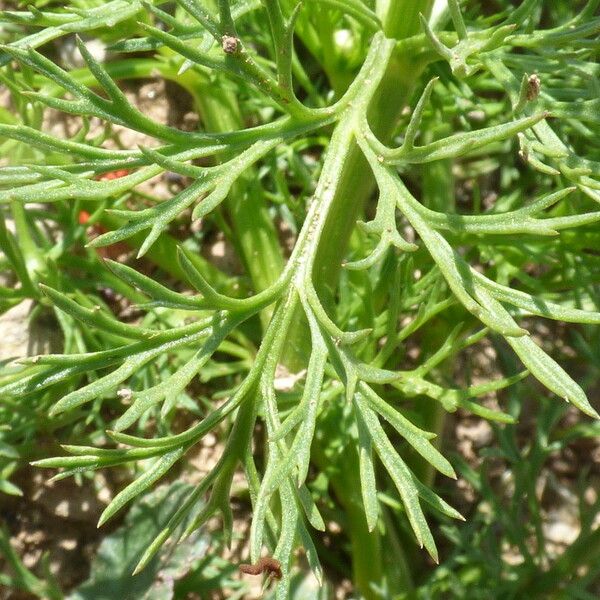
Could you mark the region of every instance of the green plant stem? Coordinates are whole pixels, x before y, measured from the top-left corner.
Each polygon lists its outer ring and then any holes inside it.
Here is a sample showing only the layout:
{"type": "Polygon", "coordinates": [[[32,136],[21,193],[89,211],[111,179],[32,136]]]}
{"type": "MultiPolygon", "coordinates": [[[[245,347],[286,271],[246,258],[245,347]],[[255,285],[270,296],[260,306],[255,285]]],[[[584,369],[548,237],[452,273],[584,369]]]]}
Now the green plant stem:
{"type": "MultiPolygon", "coordinates": [[[[250,276],[255,292],[258,293],[266,289],[277,280],[284,266],[284,260],[277,233],[268,211],[265,197],[256,181],[257,177],[256,170],[252,169],[240,177],[232,187],[226,206],[235,236],[234,242],[247,272],[250,276]]],[[[203,122],[207,131],[214,132],[224,132],[242,129],[244,125],[243,118],[236,98],[232,91],[207,77],[196,92],[203,122]]],[[[265,331],[273,313],[273,307],[269,306],[261,311],[260,315],[262,327],[265,331]]],[[[165,48],[162,52],[173,52],[165,48]]]]}
{"type": "Polygon", "coordinates": [[[2,247],[8,263],[12,265],[22,283],[23,291],[32,296],[36,295],[37,291],[30,278],[24,257],[19,251],[18,242],[12,233],[8,231],[5,221],[5,216],[0,213],[0,247],[2,247]]]}
{"type": "MultiPolygon", "coordinates": [[[[359,148],[352,127],[346,137],[343,133],[346,119],[342,119],[332,137],[332,141],[324,163],[320,182],[331,195],[313,268],[313,277],[319,294],[326,307],[331,304],[339,276],[342,259],[347,249],[351,234],[363,206],[374,190],[374,181],[368,165],[359,148]],[[343,152],[342,161],[338,152],[343,152]]],[[[370,98],[369,118],[372,129],[383,140],[389,139],[425,65],[413,63],[410,58],[393,52],[386,57],[380,56],[385,73],[377,90],[370,98]]],[[[340,477],[334,477],[332,483],[338,498],[348,514],[349,526],[348,534],[352,542],[354,583],[366,598],[374,598],[371,583],[380,583],[381,575],[375,566],[377,562],[376,557],[381,555],[381,540],[378,531],[368,532],[363,512],[356,515],[352,498],[356,492],[357,481],[349,482],[340,477]]],[[[296,335],[290,345],[291,351],[285,358],[291,369],[299,367],[309,350],[305,327],[296,326],[296,335]]],[[[417,6],[415,2],[397,2],[398,8],[408,4],[417,6]]],[[[401,586],[405,589],[410,589],[410,581],[403,581],[401,586]]],[[[417,33],[418,19],[413,23],[414,29],[411,33],[417,33]]],[[[357,472],[359,468],[354,469],[345,464],[345,470],[357,472]]],[[[427,10],[428,3],[422,3],[422,9],[427,10]]]]}
{"type": "MultiPolygon", "coordinates": [[[[371,101],[376,91],[374,87],[384,74],[393,51],[391,41],[380,38],[373,45],[359,78],[360,90],[352,104],[340,120],[333,134],[317,190],[291,259],[301,265],[326,266],[318,255],[319,247],[313,247],[317,240],[325,240],[326,244],[337,246],[339,233],[326,233],[336,215],[341,215],[345,208],[350,212],[347,195],[338,193],[340,186],[348,185],[349,165],[355,165],[360,152],[354,140],[359,118],[371,101]],[[365,85],[366,81],[373,81],[373,86],[365,85]]],[[[361,504],[359,483],[356,479],[358,459],[353,449],[348,449],[343,469],[345,473],[354,473],[354,480],[348,481],[342,473],[333,477],[331,483],[341,504],[347,512],[349,521],[348,536],[352,542],[355,585],[368,600],[377,598],[372,589],[371,583],[380,584],[382,575],[373,557],[379,556],[381,551],[378,532],[368,532],[364,511],[355,508],[361,504]]],[[[309,352],[308,339],[302,337],[305,333],[299,309],[295,315],[291,338],[286,347],[292,350],[283,358],[293,368],[303,361],[309,352]]],[[[313,460],[322,468],[328,461],[316,442],[313,446],[313,460]]],[[[319,281],[321,269],[311,274],[312,281],[319,281]]],[[[354,223],[349,219],[346,224],[348,238],[354,223]]],[[[305,269],[310,267],[304,266],[299,272],[302,277],[305,269]]]]}
{"type": "MultiPolygon", "coordinates": [[[[349,143],[343,164],[339,165],[337,156],[333,153],[328,153],[323,169],[322,177],[328,174],[328,162],[337,163],[334,168],[341,169],[342,175],[337,181],[331,208],[321,238],[322,242],[318,250],[314,268],[314,279],[318,285],[317,290],[327,307],[327,299],[332,299],[335,291],[343,257],[347,249],[351,234],[363,206],[374,190],[374,181],[369,167],[356,142],[353,138],[349,143]]],[[[413,92],[425,65],[413,62],[410,57],[395,52],[388,59],[385,74],[370,104],[369,118],[372,129],[381,140],[387,141],[393,132],[402,110],[413,92]]],[[[365,598],[374,598],[371,584],[381,582],[382,574],[377,572],[378,556],[382,556],[381,537],[378,531],[368,532],[363,512],[356,515],[352,498],[358,484],[341,478],[334,478],[332,484],[348,515],[349,536],[352,543],[352,555],[354,582],[365,598]]],[[[418,33],[418,13],[429,11],[431,2],[392,2],[394,9],[386,15],[387,33],[395,33],[399,38],[418,33]],[[408,8],[415,17],[410,22],[412,29],[404,25],[403,16],[408,8]]],[[[411,582],[407,579],[395,582],[405,591],[411,588],[411,582]]],[[[358,466],[345,465],[345,470],[357,472],[358,466]]]]}
{"type": "Polygon", "coordinates": [[[433,0],[377,0],[377,13],[382,22],[386,36],[400,40],[413,36],[420,31],[420,24],[419,15],[422,14],[426,16],[430,14],[433,4],[433,0]]]}
{"type": "MultiPolygon", "coordinates": [[[[260,292],[266,289],[276,281],[282,271],[284,263],[275,228],[268,212],[265,199],[260,189],[255,183],[256,174],[254,170],[248,174],[242,175],[232,188],[226,207],[231,219],[236,244],[241,258],[251,278],[255,292],[260,292]]],[[[242,127],[242,118],[236,101],[231,92],[221,86],[212,86],[214,89],[209,93],[201,94],[200,104],[203,118],[207,130],[215,132],[236,130],[242,127]]],[[[261,320],[264,329],[269,324],[273,308],[269,307],[261,311],[261,320]]]]}
{"type": "MultiPolygon", "coordinates": [[[[317,290],[326,308],[333,298],[339,277],[342,261],[348,247],[350,237],[360,214],[368,198],[372,196],[375,186],[374,178],[354,136],[350,136],[343,150],[343,161],[338,157],[339,147],[327,154],[320,179],[326,183],[330,172],[342,173],[336,179],[335,187],[329,191],[333,197],[321,238],[313,270],[317,290]]],[[[411,95],[425,66],[422,62],[416,63],[409,57],[395,51],[385,64],[386,72],[376,92],[371,99],[369,110],[369,119],[372,130],[385,143],[394,131],[402,111],[411,95]]],[[[397,5],[420,5],[420,13],[428,10],[428,2],[396,2],[397,5]]],[[[302,355],[308,352],[308,336],[301,332],[305,344],[294,344],[294,347],[303,348],[302,355]]],[[[296,365],[300,362],[293,357],[289,357],[290,364],[296,365]]],[[[413,34],[418,31],[418,20],[414,24],[413,34]]]]}
{"type": "MultiPolygon", "coordinates": [[[[366,600],[372,600],[380,599],[381,595],[373,590],[372,584],[383,582],[384,575],[383,570],[381,539],[377,531],[369,532],[366,521],[361,497],[359,493],[355,493],[343,502],[347,518],[347,529],[351,544],[353,579],[355,585],[366,600]]],[[[357,492],[360,490],[360,482],[357,476],[359,466],[354,452],[350,451],[348,455],[353,454],[352,459],[349,463],[344,460],[344,469],[348,475],[355,475],[347,478],[339,477],[334,485],[338,498],[342,498],[351,488],[357,492]]]]}
{"type": "Polygon", "coordinates": [[[34,284],[37,282],[38,275],[46,270],[46,263],[40,250],[33,239],[27,218],[25,206],[19,202],[11,202],[11,210],[17,235],[18,243],[23,256],[28,276],[34,284]]]}

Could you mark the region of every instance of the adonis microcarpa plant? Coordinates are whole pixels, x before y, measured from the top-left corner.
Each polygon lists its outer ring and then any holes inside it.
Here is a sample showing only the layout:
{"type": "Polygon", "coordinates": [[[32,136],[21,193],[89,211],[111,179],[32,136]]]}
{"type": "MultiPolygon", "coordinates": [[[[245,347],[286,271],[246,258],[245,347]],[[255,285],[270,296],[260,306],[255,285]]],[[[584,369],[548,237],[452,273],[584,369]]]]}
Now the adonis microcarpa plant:
{"type": "Polygon", "coordinates": [[[120,465],[134,465],[135,477],[109,502],[100,519],[101,526],[172,471],[210,431],[225,431],[226,439],[219,461],[188,494],[136,564],[139,573],[176,531],[183,538],[219,515],[228,539],[232,534],[231,488],[236,470],[244,470],[252,505],[251,562],[269,554],[282,565],[276,595],[286,599],[300,547],[319,581],[323,578],[314,532],[326,528],[318,472],[328,472],[328,491],[344,512],[353,555],[354,583],[365,597],[392,597],[402,586],[377,563],[391,528],[405,541],[409,534],[436,562],[439,558],[431,522],[464,518],[434,488],[434,472],[455,479],[455,470],[439,442],[444,414],[463,409],[496,423],[513,423],[516,416],[479,400],[530,376],[540,383],[538,391],[598,418],[583,389],[549,352],[549,341],[535,332],[538,319],[598,325],[598,222],[600,218],[599,1],[593,0],[571,12],[529,0],[497,13],[478,11],[479,2],[323,0],[114,1],[80,2],[3,11],[0,81],[13,99],[13,114],[0,113],[5,166],[0,169],[2,267],[19,283],[0,290],[4,310],[28,298],[60,323],[64,351],[22,359],[3,368],[0,381],[0,454],[5,470],[5,492],[20,493],[8,479],[39,421],[64,444],[59,456],[36,456],[36,466],[60,469],[55,479],[120,465]],[[168,80],[188,94],[201,122],[190,132],[155,120],[130,102],[123,83],[153,77],[168,80]],[[452,380],[450,365],[461,352],[474,352],[485,339],[512,350],[522,369],[470,386],[452,380]],[[220,231],[239,259],[243,275],[223,272],[201,254],[202,240],[191,222],[220,231]],[[178,174],[186,186],[165,200],[148,196],[145,184],[168,173],[178,174]],[[51,43],[74,36],[82,67],[66,66],[51,50],[51,43]],[[79,129],[69,139],[47,131],[47,114],[69,114],[79,129]],[[100,289],[114,290],[139,312],[137,320],[120,320],[100,289]],[[135,149],[114,143],[119,129],[142,133],[149,142],[135,149]],[[103,259],[97,250],[123,243],[136,252],[129,260],[103,259]],[[293,249],[287,254],[280,240],[282,224],[295,235],[293,249]],[[211,385],[202,403],[193,390],[198,380],[211,385]],[[97,57],[90,41],[102,40],[108,57],[97,57]],[[482,199],[482,191],[493,179],[496,195],[482,199]],[[395,505],[398,524],[389,524],[390,505],[395,505]],[[182,224],[189,228],[185,240],[175,234],[182,224]],[[420,347],[416,362],[406,352],[420,347]],[[182,430],[176,416],[188,415],[182,430]]]}

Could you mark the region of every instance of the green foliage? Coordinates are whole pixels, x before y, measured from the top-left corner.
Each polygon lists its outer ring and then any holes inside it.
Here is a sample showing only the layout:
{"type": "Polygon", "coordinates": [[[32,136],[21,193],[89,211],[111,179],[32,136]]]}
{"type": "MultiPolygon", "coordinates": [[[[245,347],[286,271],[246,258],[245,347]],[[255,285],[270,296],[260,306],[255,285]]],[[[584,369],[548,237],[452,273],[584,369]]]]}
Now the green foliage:
{"type": "MultiPolygon", "coordinates": [[[[575,435],[597,436],[598,422],[583,425],[580,432],[571,431],[567,436],[559,424],[565,408],[545,400],[531,438],[522,447],[516,427],[511,425],[495,432],[499,445],[492,451],[488,451],[479,470],[474,469],[456,455],[457,469],[476,491],[481,501],[468,526],[461,530],[451,525],[442,527],[443,534],[453,543],[454,549],[441,567],[411,594],[401,595],[401,598],[451,597],[456,598],[534,598],[551,596],[577,598],[594,597],[594,584],[598,577],[597,555],[600,550],[600,535],[592,524],[598,513],[598,500],[586,499],[584,492],[587,485],[585,472],[578,476],[573,500],[582,527],[570,546],[557,558],[546,542],[544,532],[545,520],[538,486],[547,476],[549,492],[561,489],[553,474],[544,473],[546,464],[551,455],[564,450],[575,435]],[[492,474],[494,461],[502,461],[505,469],[502,475],[505,490],[497,490],[492,474]],[[511,561],[505,560],[503,556],[508,550],[514,554],[511,561]],[[579,577],[577,571],[585,571],[585,576],[579,577]]],[[[520,412],[521,395],[515,391],[509,400],[511,411],[520,412]]]]}
{"type": "MultiPolygon", "coordinates": [[[[65,351],[21,360],[0,373],[0,459],[2,492],[18,493],[7,480],[16,459],[37,459],[36,466],[62,469],[56,477],[129,464],[136,474],[100,516],[102,525],[164,477],[211,430],[226,432],[221,459],[197,486],[178,490],[177,508],[144,545],[135,573],[151,565],[167,540],[187,539],[213,515],[221,516],[226,539],[232,537],[232,480],[239,467],[244,470],[253,507],[251,561],[267,552],[282,563],[276,597],[288,597],[297,547],[302,546],[316,578],[323,578],[313,531],[325,528],[317,472],[326,473],[330,487],[348,515],[351,543],[381,553],[381,542],[397,526],[438,561],[438,550],[427,517],[463,519],[433,488],[433,471],[453,479],[456,471],[439,444],[442,414],[462,408],[497,423],[513,423],[517,414],[489,409],[476,398],[509,387],[530,373],[553,395],[598,418],[583,389],[550,354],[531,317],[598,325],[600,161],[598,103],[598,1],[556,18],[534,0],[492,16],[479,15],[476,2],[449,1],[447,10],[431,18],[431,2],[361,2],[272,0],[145,2],[116,2],[1,12],[9,33],[0,49],[1,80],[13,98],[14,114],[0,113],[1,150],[10,164],[0,169],[2,267],[20,283],[0,290],[3,310],[29,298],[61,325],[65,351]],[[184,131],[144,114],[123,92],[122,81],[155,76],[174,81],[188,92],[202,123],[197,131],[184,131]],[[449,366],[460,352],[474,352],[484,337],[511,349],[525,367],[472,386],[453,382],[449,366]],[[241,278],[218,269],[201,257],[202,236],[189,229],[185,241],[176,241],[176,229],[191,220],[221,231],[245,269],[241,278]],[[75,34],[84,67],[74,70],[47,51],[47,42],[75,34]],[[187,186],[164,201],[147,196],[143,185],[168,172],[187,179],[187,186]],[[68,456],[40,457],[30,446],[40,425],[61,440],[68,456]],[[152,265],[100,260],[96,250],[122,241],[152,265]],[[68,140],[45,130],[45,117],[58,112],[71,115],[80,129],[68,140]],[[135,322],[123,322],[100,293],[112,289],[142,313],[135,322]],[[139,148],[120,148],[114,135],[123,128],[145,134],[149,143],[139,148]],[[286,261],[274,221],[298,234],[286,261]],[[82,209],[105,231],[90,241],[78,219],[82,209]],[[109,60],[98,60],[83,40],[92,36],[108,44],[109,60]],[[498,197],[482,205],[481,190],[494,178],[498,197]],[[397,507],[394,527],[382,502],[383,490],[397,507]],[[457,195],[468,183],[472,191],[467,215],[457,195]],[[201,403],[193,386],[217,378],[201,403]],[[410,343],[422,349],[417,364],[406,356],[410,343]],[[127,168],[126,176],[109,179],[102,175],[127,168]]],[[[402,589],[401,574],[369,572],[367,550],[354,553],[354,582],[366,598],[392,595],[402,589]]]]}
{"type": "Polygon", "coordinates": [[[51,600],[62,600],[63,596],[58,583],[52,575],[50,571],[49,558],[47,554],[42,559],[45,579],[41,579],[28,570],[10,544],[10,536],[4,528],[0,528],[0,549],[2,556],[7,562],[12,572],[11,574],[0,573],[0,583],[7,589],[13,589],[51,600]]]}
{"type": "Polygon", "coordinates": [[[187,484],[175,483],[168,486],[162,486],[133,506],[121,528],[111,535],[106,537],[100,546],[92,567],[89,579],[67,598],[71,600],[80,600],[110,598],[136,599],[141,598],[169,600],[174,597],[174,583],[189,571],[191,567],[204,559],[209,546],[208,537],[197,532],[180,545],[169,550],[165,548],[152,562],[144,572],[132,577],[132,557],[139,555],[167,521],[190,490],[187,484]]]}

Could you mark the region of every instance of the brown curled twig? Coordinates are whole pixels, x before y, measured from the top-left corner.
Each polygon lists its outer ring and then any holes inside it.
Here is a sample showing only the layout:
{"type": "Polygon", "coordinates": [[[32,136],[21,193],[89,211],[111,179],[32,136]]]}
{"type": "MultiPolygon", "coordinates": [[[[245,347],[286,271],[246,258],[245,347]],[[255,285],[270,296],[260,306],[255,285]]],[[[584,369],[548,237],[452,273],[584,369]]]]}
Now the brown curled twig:
{"type": "Polygon", "coordinates": [[[242,573],[253,575],[257,575],[265,573],[276,579],[281,579],[282,575],[281,567],[281,563],[277,560],[271,557],[263,557],[258,560],[256,564],[240,564],[239,569],[242,573]]]}

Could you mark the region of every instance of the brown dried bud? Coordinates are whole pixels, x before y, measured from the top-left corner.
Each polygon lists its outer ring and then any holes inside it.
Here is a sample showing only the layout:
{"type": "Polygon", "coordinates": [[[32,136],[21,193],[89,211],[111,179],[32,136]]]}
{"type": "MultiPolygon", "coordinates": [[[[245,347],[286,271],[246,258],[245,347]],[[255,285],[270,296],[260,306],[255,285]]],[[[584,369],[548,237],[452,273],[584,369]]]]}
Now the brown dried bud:
{"type": "Polygon", "coordinates": [[[541,86],[541,82],[537,74],[529,75],[528,81],[527,92],[526,96],[528,101],[532,101],[536,99],[539,95],[541,86]]]}
{"type": "Polygon", "coordinates": [[[247,564],[241,564],[239,567],[240,572],[252,575],[257,575],[265,573],[270,576],[276,579],[281,579],[282,576],[281,565],[279,561],[271,557],[262,557],[255,565],[247,564]]]}
{"type": "Polygon", "coordinates": [[[238,47],[238,40],[235,36],[223,35],[222,38],[222,48],[225,53],[229,54],[233,54],[237,51],[238,47]]]}

